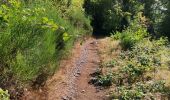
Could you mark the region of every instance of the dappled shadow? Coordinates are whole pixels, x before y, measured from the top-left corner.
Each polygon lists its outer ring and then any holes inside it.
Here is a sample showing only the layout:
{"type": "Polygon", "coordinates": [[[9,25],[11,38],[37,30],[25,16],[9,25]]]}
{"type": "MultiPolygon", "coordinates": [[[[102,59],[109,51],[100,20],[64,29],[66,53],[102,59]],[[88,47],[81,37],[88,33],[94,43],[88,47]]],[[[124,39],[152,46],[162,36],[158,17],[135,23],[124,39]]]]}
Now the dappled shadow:
{"type": "Polygon", "coordinates": [[[110,37],[110,34],[106,34],[98,33],[93,33],[92,36],[93,38],[98,39],[102,39],[106,37],[110,37]]]}

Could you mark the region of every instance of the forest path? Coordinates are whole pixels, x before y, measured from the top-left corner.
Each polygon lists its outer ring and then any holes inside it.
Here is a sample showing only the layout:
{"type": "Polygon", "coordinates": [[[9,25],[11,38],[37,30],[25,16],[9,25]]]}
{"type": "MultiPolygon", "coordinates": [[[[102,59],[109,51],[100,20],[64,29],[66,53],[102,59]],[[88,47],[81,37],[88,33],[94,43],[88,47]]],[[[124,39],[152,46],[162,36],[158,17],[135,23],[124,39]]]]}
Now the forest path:
{"type": "Polygon", "coordinates": [[[23,100],[106,100],[104,99],[105,95],[105,91],[103,90],[97,89],[92,85],[89,84],[88,81],[89,82],[91,78],[90,74],[94,73],[99,66],[100,62],[100,58],[98,52],[98,48],[100,39],[88,38],[90,39],[85,40],[83,43],[77,42],[74,47],[71,54],[69,55],[68,59],[62,60],[60,64],[59,69],[51,78],[47,80],[45,87],[36,91],[27,92],[22,99],[23,100]]]}
{"type": "Polygon", "coordinates": [[[97,49],[98,49],[97,46],[98,40],[92,38],[87,40],[81,45],[78,43],[76,44],[71,55],[70,59],[62,61],[59,71],[49,80],[47,82],[47,89],[48,91],[47,100],[103,100],[104,95],[103,91],[96,90],[96,88],[92,85],[88,84],[88,81],[89,83],[91,77],[90,74],[94,72],[99,66],[100,61],[97,49]]]}

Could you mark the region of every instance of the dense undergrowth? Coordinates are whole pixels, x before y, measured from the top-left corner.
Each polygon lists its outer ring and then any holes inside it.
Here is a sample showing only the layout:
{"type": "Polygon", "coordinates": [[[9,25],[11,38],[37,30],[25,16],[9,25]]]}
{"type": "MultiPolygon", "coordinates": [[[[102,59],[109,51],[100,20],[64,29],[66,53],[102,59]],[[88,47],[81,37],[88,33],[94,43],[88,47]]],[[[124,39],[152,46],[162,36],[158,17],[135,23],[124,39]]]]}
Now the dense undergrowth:
{"type": "MultiPolygon", "coordinates": [[[[67,54],[72,46],[75,40],[79,37],[79,38],[84,35],[90,34],[91,30],[90,21],[85,15],[82,8],[80,4],[80,2],[72,4],[66,0],[62,1],[58,0],[24,0],[26,1],[18,0],[7,0],[9,1],[3,0],[5,1],[0,1],[0,81],[0,88],[8,89],[12,99],[19,99],[23,92],[23,88],[32,85],[35,89],[44,84],[48,76],[52,75],[56,71],[59,60],[67,54]]],[[[4,98],[7,92],[0,92],[1,97],[4,98]]]]}
{"type": "Polygon", "coordinates": [[[168,100],[170,93],[170,84],[168,76],[170,75],[169,66],[170,61],[169,58],[170,57],[169,34],[170,33],[169,28],[166,28],[170,26],[169,19],[169,6],[170,2],[167,0],[86,0],[84,5],[87,14],[89,14],[92,18],[92,25],[94,29],[95,34],[110,34],[111,32],[111,37],[105,41],[107,43],[101,43],[102,46],[100,46],[99,53],[102,59],[101,68],[96,72],[91,81],[94,85],[106,87],[110,87],[111,92],[110,95],[111,99],[126,100],[168,100]],[[168,37],[161,37],[166,36],[168,37]]]}
{"type": "Polygon", "coordinates": [[[139,25],[139,21],[134,21],[127,29],[121,32],[116,32],[116,34],[112,36],[111,35],[109,42],[113,42],[116,40],[120,41],[119,43],[121,47],[121,49],[116,47],[112,47],[114,45],[113,44],[109,45],[112,46],[109,48],[104,48],[109,50],[103,54],[108,53],[105,59],[110,57],[110,59],[106,61],[104,59],[101,65],[101,70],[107,70],[99,73],[102,73],[96,76],[97,80],[94,84],[97,85],[106,87],[110,86],[112,91],[111,91],[110,95],[112,99],[127,100],[141,100],[152,99],[156,100],[159,99],[163,100],[169,98],[170,90],[169,85],[170,87],[169,79],[164,77],[169,74],[169,66],[170,49],[168,39],[164,37],[158,38],[160,39],[153,39],[147,32],[145,27],[140,24],[139,25]],[[114,53],[118,51],[117,50],[121,51],[115,56],[115,54],[114,53]],[[168,71],[165,74],[164,71],[168,71]],[[113,59],[112,57],[113,54],[113,59]]]}
{"type": "Polygon", "coordinates": [[[169,0],[84,0],[84,7],[87,14],[91,16],[92,20],[91,24],[93,27],[94,32],[93,33],[97,35],[107,35],[113,32],[119,31],[123,31],[125,29],[131,24],[131,20],[135,20],[136,18],[135,16],[140,12],[142,12],[142,16],[145,17],[146,17],[146,24],[147,28],[146,30],[155,37],[159,37],[162,35],[169,37],[169,31],[170,33],[169,27],[170,9],[170,4],[169,0]]]}
{"type": "Polygon", "coordinates": [[[101,34],[106,35],[112,33],[110,32],[121,31],[124,29],[130,24],[130,20],[136,19],[134,17],[137,13],[143,9],[142,3],[138,0],[85,0],[84,6],[85,8],[86,13],[90,15],[92,18],[92,25],[94,29],[94,34],[99,35],[101,34]]]}

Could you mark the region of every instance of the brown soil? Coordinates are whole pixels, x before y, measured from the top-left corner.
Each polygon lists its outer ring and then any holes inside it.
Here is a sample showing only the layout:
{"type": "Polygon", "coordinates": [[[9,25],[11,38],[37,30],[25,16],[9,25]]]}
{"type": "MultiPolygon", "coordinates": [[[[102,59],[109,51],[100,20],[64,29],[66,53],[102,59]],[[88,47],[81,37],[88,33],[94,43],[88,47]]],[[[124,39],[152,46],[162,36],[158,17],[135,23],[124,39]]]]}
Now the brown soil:
{"type": "Polygon", "coordinates": [[[88,84],[89,81],[91,77],[90,74],[92,73],[99,67],[100,59],[98,55],[98,40],[94,39],[87,39],[81,46],[78,42],[75,46],[72,53],[69,58],[71,59],[63,60],[61,63],[60,68],[53,77],[46,82],[46,86],[42,89],[36,91],[26,92],[24,98],[23,96],[23,100],[106,100],[104,99],[105,95],[105,90],[100,90],[96,89],[93,85],[88,84]]]}

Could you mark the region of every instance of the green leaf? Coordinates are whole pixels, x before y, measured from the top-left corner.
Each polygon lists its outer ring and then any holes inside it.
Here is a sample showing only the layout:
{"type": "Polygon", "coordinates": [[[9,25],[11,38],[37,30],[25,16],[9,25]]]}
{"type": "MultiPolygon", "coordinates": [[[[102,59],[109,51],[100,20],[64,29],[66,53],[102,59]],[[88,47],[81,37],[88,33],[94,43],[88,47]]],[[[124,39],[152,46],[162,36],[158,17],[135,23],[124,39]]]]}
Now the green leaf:
{"type": "Polygon", "coordinates": [[[63,35],[63,40],[66,41],[71,37],[69,36],[68,33],[65,32],[63,35]]]}
{"type": "Polygon", "coordinates": [[[46,17],[41,18],[43,19],[43,23],[46,23],[50,20],[46,17]]]}

